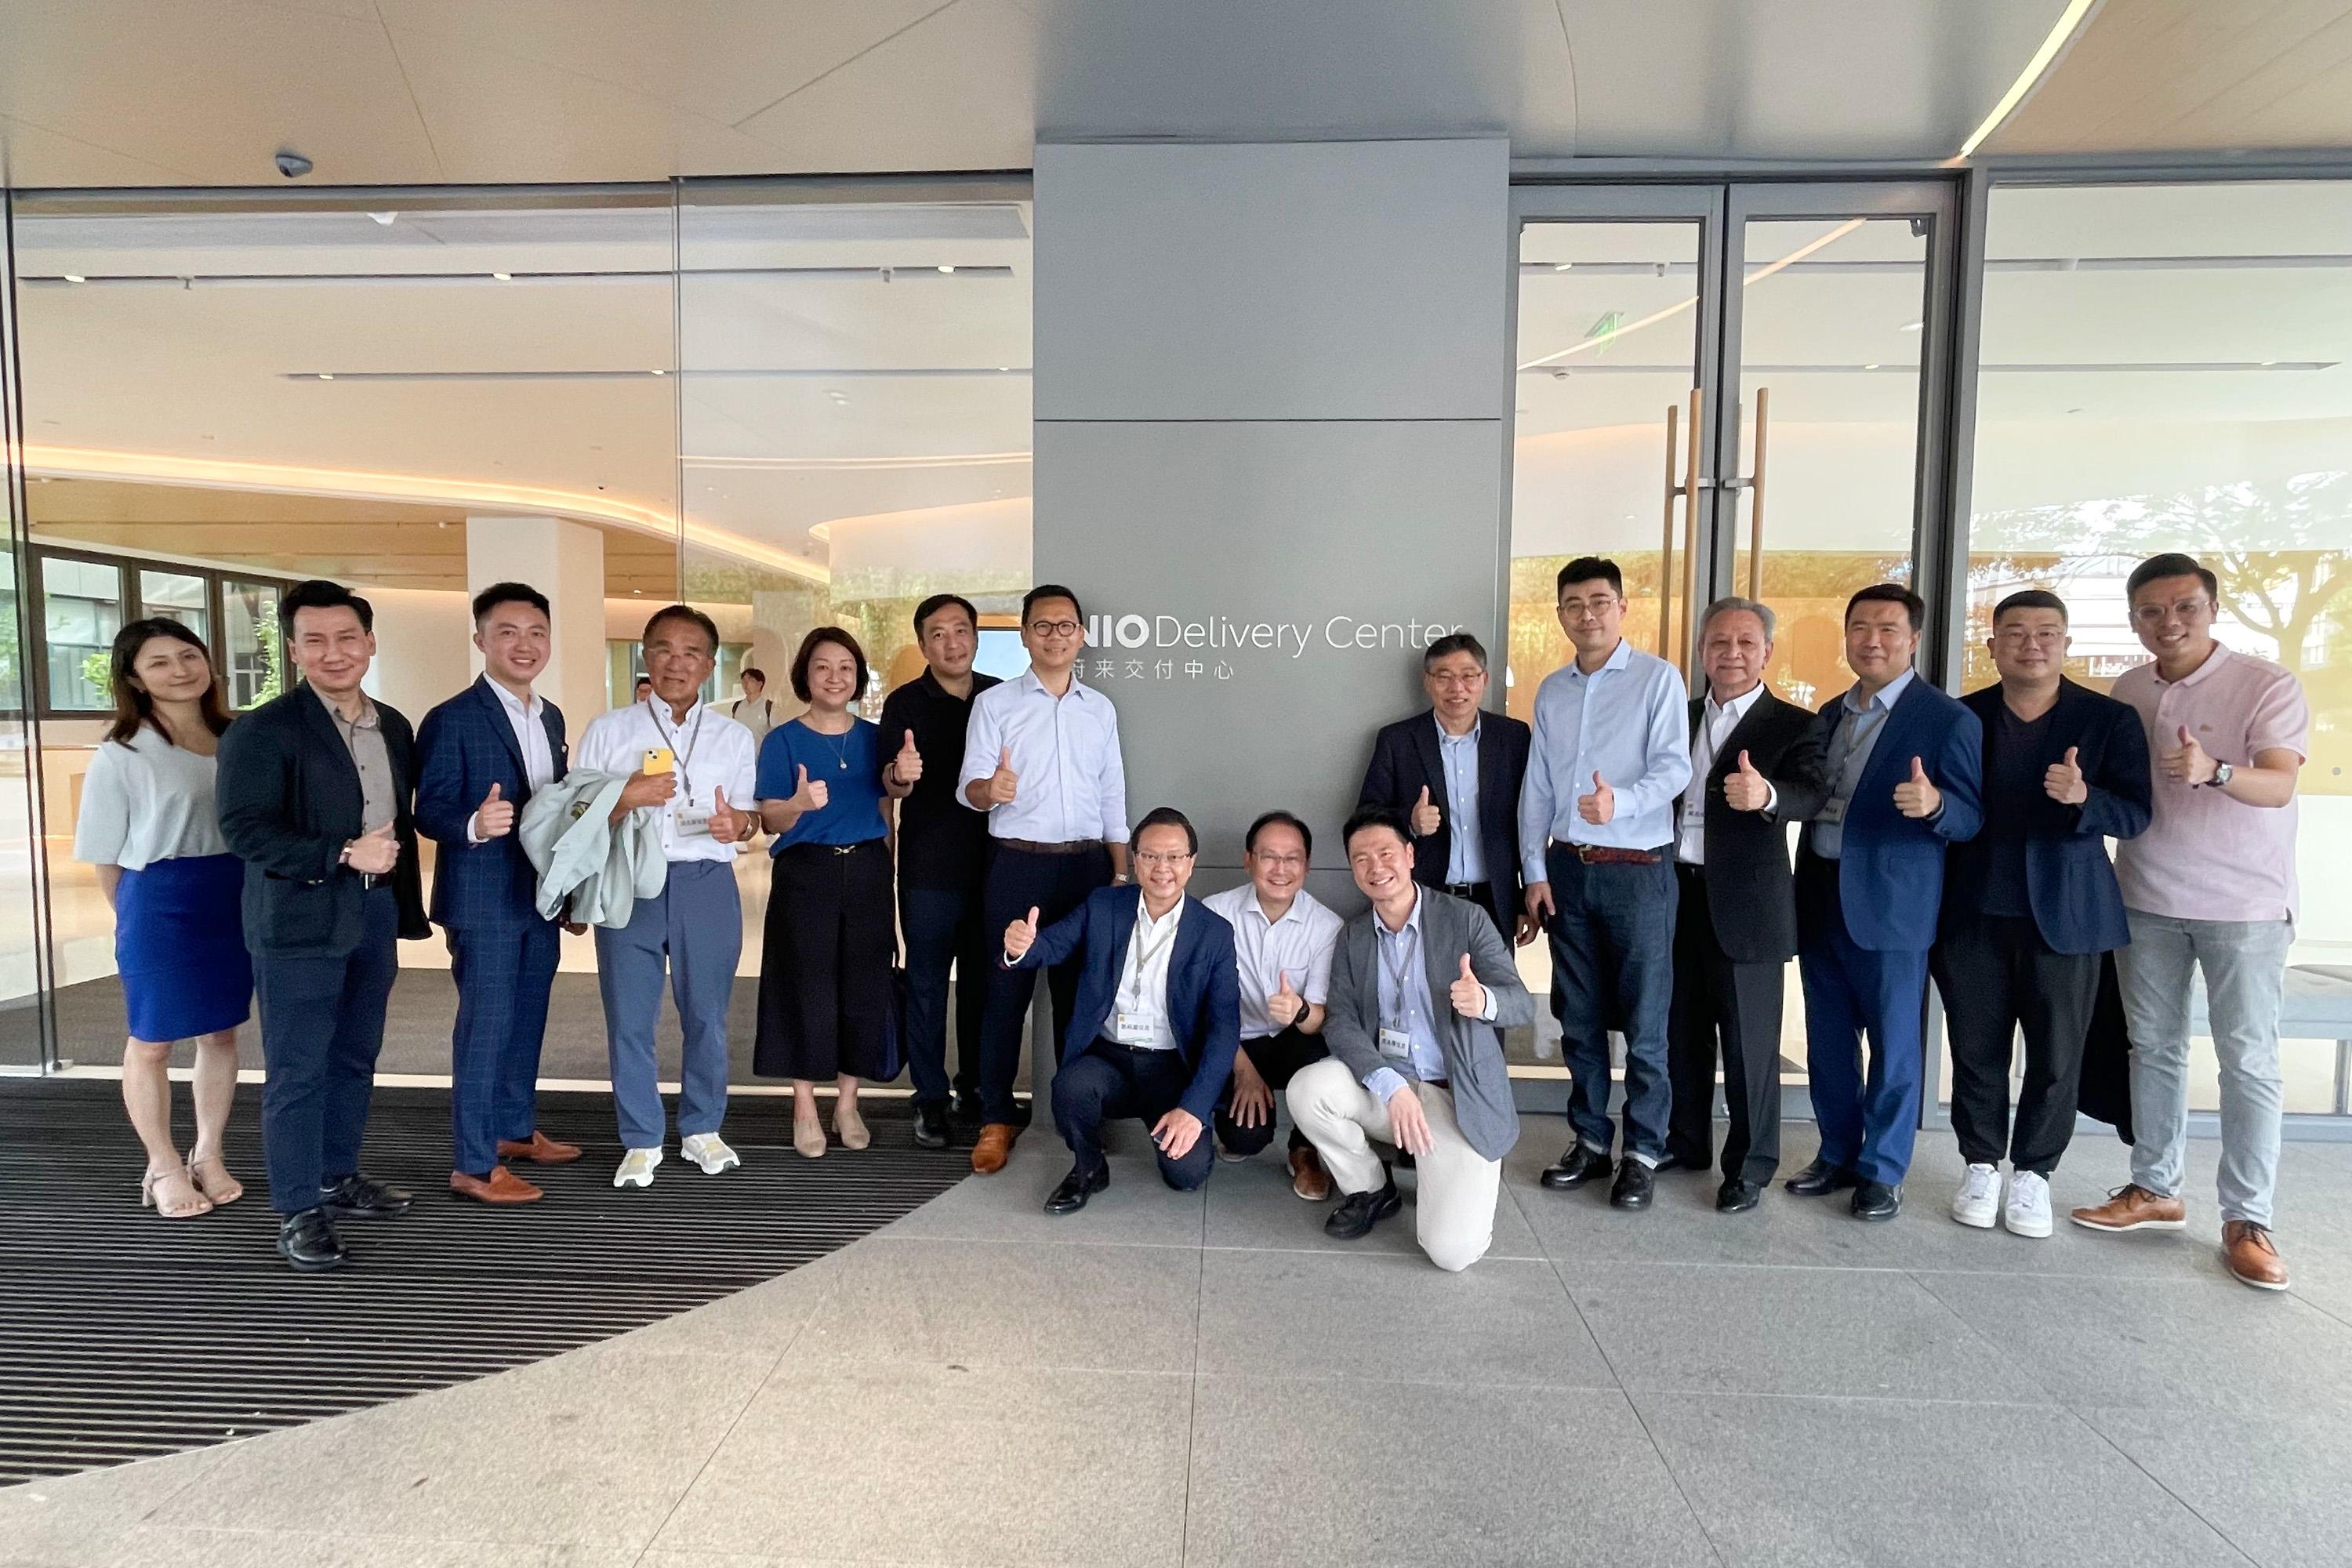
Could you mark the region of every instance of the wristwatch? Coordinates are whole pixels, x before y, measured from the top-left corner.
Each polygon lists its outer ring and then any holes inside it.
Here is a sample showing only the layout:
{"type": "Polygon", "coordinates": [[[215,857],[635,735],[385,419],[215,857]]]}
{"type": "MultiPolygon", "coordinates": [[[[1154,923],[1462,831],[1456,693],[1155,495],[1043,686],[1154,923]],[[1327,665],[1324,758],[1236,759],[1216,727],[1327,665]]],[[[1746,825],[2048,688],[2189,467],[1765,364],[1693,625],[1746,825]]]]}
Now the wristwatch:
{"type": "Polygon", "coordinates": [[[2218,789],[2224,788],[2231,781],[2234,775],[2234,769],[2230,763],[2216,761],[2213,777],[2206,783],[2210,787],[2218,789]]]}

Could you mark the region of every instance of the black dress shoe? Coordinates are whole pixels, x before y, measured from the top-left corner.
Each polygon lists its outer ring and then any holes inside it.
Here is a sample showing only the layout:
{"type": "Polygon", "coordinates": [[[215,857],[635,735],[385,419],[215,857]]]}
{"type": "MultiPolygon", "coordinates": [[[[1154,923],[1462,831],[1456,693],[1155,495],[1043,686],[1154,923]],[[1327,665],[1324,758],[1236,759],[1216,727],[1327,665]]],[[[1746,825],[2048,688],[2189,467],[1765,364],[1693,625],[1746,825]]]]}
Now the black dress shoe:
{"type": "Polygon", "coordinates": [[[303,1272],[324,1272],[342,1266],[347,1255],[325,1208],[316,1207],[282,1217],[276,1243],[278,1252],[296,1270],[303,1272]]]}
{"type": "Polygon", "coordinates": [[[982,1100],[977,1090],[958,1089],[953,1095],[951,1116],[957,1123],[976,1127],[985,1122],[982,1100]]]}
{"type": "Polygon", "coordinates": [[[1722,1213],[1739,1213],[1756,1208],[1760,1201],[1761,1186],[1734,1176],[1727,1179],[1719,1185],[1716,1200],[1716,1208],[1722,1213]]]}
{"type": "Polygon", "coordinates": [[[1712,1168],[1712,1158],[1695,1158],[1683,1152],[1669,1150],[1653,1169],[1657,1173],[1684,1171],[1704,1173],[1712,1168]]]}
{"type": "Polygon", "coordinates": [[[412,1194],[356,1173],[320,1190],[320,1205],[328,1215],[336,1218],[390,1218],[404,1214],[413,1203],[412,1194]]]}
{"type": "Polygon", "coordinates": [[[1399,1213],[1402,1203],[1392,1178],[1384,1180],[1382,1188],[1348,1194],[1327,1218],[1325,1227],[1327,1234],[1338,1239],[1354,1240],[1369,1233],[1376,1223],[1399,1213]]]}
{"type": "Polygon", "coordinates": [[[919,1101],[915,1106],[913,1137],[914,1142],[919,1147],[927,1149],[943,1149],[948,1146],[949,1139],[947,1105],[942,1101],[919,1101]]]}
{"type": "Polygon", "coordinates": [[[1651,1204],[1654,1185],[1653,1170],[1629,1154],[1620,1162],[1616,1177],[1610,1193],[1610,1203],[1612,1207],[1632,1210],[1646,1209],[1651,1204]]]}
{"type": "Polygon", "coordinates": [[[1784,1184],[1785,1189],[1792,1194],[1802,1196],[1819,1196],[1860,1185],[1862,1180],[1854,1173],[1817,1158],[1784,1184]]]}
{"type": "Polygon", "coordinates": [[[1046,1199],[1045,1206],[1047,1213],[1058,1215],[1074,1214],[1085,1206],[1092,1194],[1106,1189],[1108,1184],[1108,1167],[1102,1167],[1090,1173],[1074,1167],[1046,1199]]]}
{"type": "Polygon", "coordinates": [[[1552,1190],[1571,1190],[1608,1177],[1613,1173],[1614,1166],[1608,1154],[1591,1150],[1580,1143],[1569,1149],[1558,1163],[1543,1171],[1539,1177],[1540,1185],[1552,1190]]]}
{"type": "Polygon", "coordinates": [[[1863,1180],[1856,1187],[1852,1203],[1852,1212],[1858,1220],[1874,1221],[1891,1219],[1899,1213],[1901,1202],[1901,1185],[1863,1180]]]}

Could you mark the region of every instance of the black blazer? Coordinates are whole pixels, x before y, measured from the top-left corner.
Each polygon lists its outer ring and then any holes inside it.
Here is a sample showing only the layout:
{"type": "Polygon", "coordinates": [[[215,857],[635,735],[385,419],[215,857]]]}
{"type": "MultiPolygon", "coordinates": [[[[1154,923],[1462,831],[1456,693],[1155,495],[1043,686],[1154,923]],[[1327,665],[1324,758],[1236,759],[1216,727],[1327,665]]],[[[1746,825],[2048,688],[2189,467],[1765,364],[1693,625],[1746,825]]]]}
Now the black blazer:
{"type": "MultiPolygon", "coordinates": [[[[2033,767],[2034,785],[2024,799],[1993,797],[1990,756],[1985,768],[1986,820],[2023,821],[2028,900],[2042,938],[2055,953],[2080,954],[2107,952],[2128,944],[2128,933],[2120,890],[2104,840],[2134,838],[2149,826],[2152,805],[2151,763],[2142,722],[2130,706],[2063,679],[2033,767]],[[2041,775],[2075,747],[2088,794],[2081,805],[2061,805],[2040,786],[2041,775]]],[[[1948,847],[1942,914],[1947,930],[1955,915],[1973,910],[1990,864],[1992,848],[1981,835],[1948,847]]],[[[1998,682],[1960,699],[1982,722],[1989,752],[2004,700],[1998,682]]]]}
{"type": "MultiPolygon", "coordinates": [[[[245,861],[242,914],[246,943],[256,955],[334,957],[350,953],[362,940],[362,876],[338,861],[344,844],[364,832],[362,784],[348,748],[321,699],[308,687],[299,687],[243,716],[223,735],[218,752],[216,794],[221,829],[229,848],[245,861]]],[[[417,939],[430,934],[423,901],[411,799],[415,763],[413,733],[405,717],[382,702],[375,704],[394,774],[394,829],[401,853],[391,881],[400,906],[400,936],[417,939]]]]}
{"type": "MultiPolygon", "coordinates": [[[[1531,744],[1530,726],[1509,716],[1486,710],[1481,714],[1478,751],[1479,834],[1498,930],[1507,935],[1514,931],[1521,900],[1517,820],[1520,792],[1531,744]]],[[[1448,795],[1433,710],[1426,710],[1414,717],[1386,725],[1378,733],[1358,805],[1380,805],[1408,816],[1424,784],[1443,816],[1438,832],[1415,842],[1414,879],[1423,886],[1439,887],[1445,882],[1454,815],[1448,795]]]]}
{"type": "MultiPolygon", "coordinates": [[[[1734,728],[1712,761],[1706,781],[1704,824],[1706,890],[1717,942],[1727,957],[1739,963],[1785,963],[1798,949],[1797,910],[1784,814],[1792,805],[1815,802],[1828,788],[1825,740],[1812,711],[1780,699],[1767,687],[1734,728]],[[1724,783],[1743,752],[1776,789],[1778,808],[1771,814],[1735,810],[1725,798],[1724,783]]],[[[1706,698],[1689,702],[1689,736],[1695,749],[1704,720],[1706,698]]],[[[1684,802],[1676,798],[1676,833],[1679,837],[1684,802]]]]}

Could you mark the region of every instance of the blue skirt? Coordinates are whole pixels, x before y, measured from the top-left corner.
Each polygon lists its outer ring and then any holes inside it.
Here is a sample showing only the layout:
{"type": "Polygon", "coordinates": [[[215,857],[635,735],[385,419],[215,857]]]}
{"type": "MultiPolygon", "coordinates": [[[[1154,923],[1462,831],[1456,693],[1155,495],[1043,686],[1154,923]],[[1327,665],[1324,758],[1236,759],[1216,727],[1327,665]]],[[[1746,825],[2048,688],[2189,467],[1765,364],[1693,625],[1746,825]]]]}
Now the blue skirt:
{"type": "Polygon", "coordinates": [[[244,864],[234,855],[162,859],[142,869],[123,871],[116,893],[116,957],[126,1002],[129,1035],[146,1042],[171,1042],[235,1028],[248,1019],[253,988],[252,966],[242,939],[240,904],[244,864]]]}

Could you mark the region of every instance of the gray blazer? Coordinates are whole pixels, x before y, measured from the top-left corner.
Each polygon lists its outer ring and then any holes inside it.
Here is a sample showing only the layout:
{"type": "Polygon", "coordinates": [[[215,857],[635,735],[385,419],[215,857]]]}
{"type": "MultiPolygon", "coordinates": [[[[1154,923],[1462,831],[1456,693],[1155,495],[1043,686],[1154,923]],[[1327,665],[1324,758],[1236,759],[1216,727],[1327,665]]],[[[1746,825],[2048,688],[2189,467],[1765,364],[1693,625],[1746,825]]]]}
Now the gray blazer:
{"type": "MultiPolygon", "coordinates": [[[[1467,1142],[1485,1159],[1499,1161],[1517,1142],[1519,1129],[1501,1041],[1500,1028],[1532,1022],[1535,1001],[1519,979],[1511,950],[1486,914],[1467,901],[1426,887],[1420,889],[1423,948],[1431,1003],[1440,1020],[1440,1037],[1458,1122],[1467,1142]],[[1496,1016],[1491,1023],[1453,1013],[1447,995],[1467,952],[1475,976],[1493,994],[1496,1016]]],[[[1368,910],[1345,922],[1334,955],[1323,1037],[1328,1050],[1363,1082],[1389,1064],[1378,1049],[1380,999],[1375,911],[1368,910]]]]}

